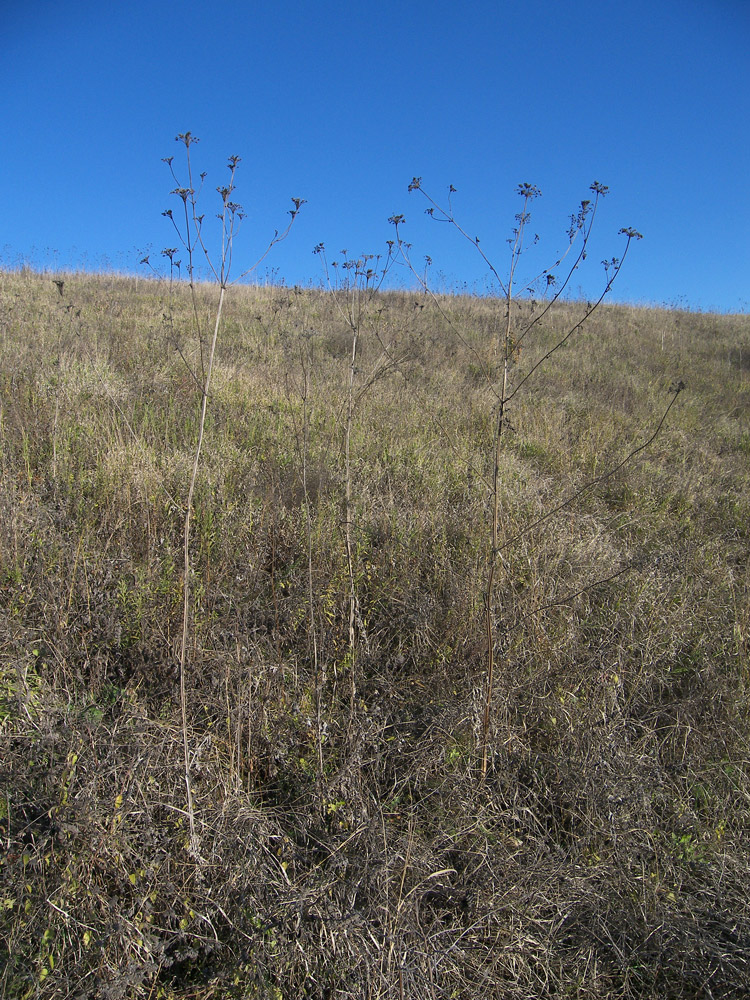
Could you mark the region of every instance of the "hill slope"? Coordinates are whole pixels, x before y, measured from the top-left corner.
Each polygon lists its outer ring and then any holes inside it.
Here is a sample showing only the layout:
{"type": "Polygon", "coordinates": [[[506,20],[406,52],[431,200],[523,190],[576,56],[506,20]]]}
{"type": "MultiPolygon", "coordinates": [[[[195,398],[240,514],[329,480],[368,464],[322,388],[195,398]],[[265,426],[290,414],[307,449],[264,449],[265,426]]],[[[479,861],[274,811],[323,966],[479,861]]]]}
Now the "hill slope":
{"type": "MultiPolygon", "coordinates": [[[[182,531],[214,292],[201,288],[195,314],[186,290],[133,279],[66,275],[60,291],[48,277],[0,274],[0,845],[0,941],[3,995],[10,997],[740,997],[750,991],[748,684],[750,457],[750,343],[746,318],[606,306],[529,378],[512,402],[499,456],[501,550],[493,621],[495,656],[486,780],[481,774],[486,675],[485,593],[490,542],[497,325],[504,306],[490,300],[381,294],[366,306],[353,370],[351,334],[330,293],[282,288],[232,290],[220,338],[190,541],[192,614],[186,674],[187,730],[198,845],[191,851],[184,772],[178,659],[182,621],[182,531]],[[676,379],[687,384],[648,448],[669,403],[676,379]],[[347,467],[346,420],[349,384],[353,403],[347,467]]],[[[564,303],[550,312],[523,344],[510,375],[517,385],[575,321],[583,306],[564,303]]]]}

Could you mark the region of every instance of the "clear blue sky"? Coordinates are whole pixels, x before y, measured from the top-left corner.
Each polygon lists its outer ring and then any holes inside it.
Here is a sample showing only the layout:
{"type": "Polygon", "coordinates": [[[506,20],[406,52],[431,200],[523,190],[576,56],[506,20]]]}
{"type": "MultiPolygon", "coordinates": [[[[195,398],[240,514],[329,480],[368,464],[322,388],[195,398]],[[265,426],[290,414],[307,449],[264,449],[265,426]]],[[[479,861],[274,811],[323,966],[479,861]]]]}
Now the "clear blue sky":
{"type": "Polygon", "coordinates": [[[540,187],[532,225],[550,259],[563,244],[567,221],[594,179],[610,186],[588,267],[573,284],[590,296],[601,283],[600,259],[619,254],[622,226],[637,227],[646,238],[635,246],[613,294],[619,301],[689,305],[694,308],[745,311],[750,308],[750,2],[746,0],[463,0],[381,0],[377,3],[249,0],[105,3],[86,0],[0,0],[0,264],[7,267],[26,259],[41,265],[135,268],[141,251],[176,245],[162,210],[175,204],[163,157],[180,153],[173,136],[189,129],[202,139],[194,152],[198,169],[208,171],[209,192],[224,180],[226,156],[241,155],[237,195],[249,215],[237,246],[246,261],[283,220],[293,195],[308,201],[289,240],[267,262],[289,283],[320,279],[320,264],[311,249],[321,240],[330,251],[379,252],[393,233],[387,217],[403,212],[416,260],[431,254],[434,281],[481,283],[484,270],[473,248],[425,218],[419,197],[406,191],[415,173],[438,198],[454,184],[456,214],[503,270],[520,181],[540,187]]]}

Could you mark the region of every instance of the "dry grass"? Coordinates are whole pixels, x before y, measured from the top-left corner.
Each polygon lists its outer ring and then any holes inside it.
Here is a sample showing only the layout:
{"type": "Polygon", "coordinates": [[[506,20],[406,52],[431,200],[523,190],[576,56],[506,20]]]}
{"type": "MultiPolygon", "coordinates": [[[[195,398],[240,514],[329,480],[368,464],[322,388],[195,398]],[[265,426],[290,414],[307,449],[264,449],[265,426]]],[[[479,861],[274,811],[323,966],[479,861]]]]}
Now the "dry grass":
{"type": "MultiPolygon", "coordinates": [[[[180,356],[197,358],[187,296],[178,295],[169,336],[163,321],[167,291],[156,282],[66,274],[63,297],[49,278],[5,272],[0,279],[0,987],[10,997],[229,998],[739,998],[750,992],[748,673],[749,376],[747,318],[608,306],[515,398],[502,458],[502,533],[508,544],[499,583],[492,742],[487,780],[480,780],[483,685],[483,584],[491,503],[492,398],[482,371],[491,369],[497,303],[467,297],[441,300],[453,327],[422,297],[388,292],[375,298],[359,355],[365,373],[381,354],[378,332],[405,360],[361,396],[351,442],[357,596],[356,703],[349,701],[348,577],[342,525],[347,334],[328,294],[313,290],[235,288],[226,306],[194,512],[195,633],[188,684],[199,860],[190,854],[185,804],[176,659],[181,625],[181,526],[200,398],[180,356]],[[679,377],[688,385],[659,437],[638,459],[530,532],[526,527],[650,436],[679,377]],[[309,359],[309,397],[304,410],[302,358],[309,359]],[[307,551],[313,552],[311,618],[307,551]]],[[[571,302],[554,309],[518,361],[521,374],[550,346],[578,307],[571,302]]]]}

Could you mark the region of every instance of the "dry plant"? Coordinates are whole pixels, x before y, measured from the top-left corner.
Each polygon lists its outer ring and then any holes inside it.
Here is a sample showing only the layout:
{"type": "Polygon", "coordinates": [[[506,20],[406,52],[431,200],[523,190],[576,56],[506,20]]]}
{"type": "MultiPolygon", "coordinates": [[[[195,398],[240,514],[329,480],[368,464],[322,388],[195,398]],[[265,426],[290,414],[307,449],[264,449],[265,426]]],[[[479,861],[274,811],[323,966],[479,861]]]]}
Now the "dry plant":
{"type": "Polygon", "coordinates": [[[343,536],[348,578],[348,649],[345,666],[349,679],[350,720],[353,715],[356,695],[358,637],[367,637],[358,602],[354,537],[357,531],[356,508],[352,482],[352,435],[356,407],[374,384],[398,367],[402,359],[393,358],[390,346],[378,338],[382,351],[368,372],[363,373],[360,368],[361,339],[368,325],[373,325],[370,310],[373,300],[383,285],[394,261],[394,243],[389,243],[385,256],[369,254],[351,258],[346,250],[341,251],[342,261],[335,260],[328,264],[324,243],[315,246],[314,253],[322,259],[326,284],[333,298],[338,315],[345,323],[349,338],[348,370],[343,413],[344,499],[343,520],[343,536]]]}
{"type": "MultiPolygon", "coordinates": [[[[394,359],[413,351],[402,376],[375,381],[355,405],[350,439],[356,598],[368,639],[358,635],[357,698],[352,722],[347,675],[339,696],[313,703],[315,678],[346,654],[349,579],[343,540],[344,438],[352,340],[330,291],[239,287],[226,297],[191,527],[192,635],[187,691],[191,778],[201,859],[191,853],[185,804],[184,747],[174,660],[183,624],[183,506],[168,498],[184,496],[197,430],[196,384],[162,331],[164,288],[155,282],[66,274],[64,301],[46,277],[10,273],[0,282],[0,995],[44,999],[84,996],[106,1000],[292,1000],[437,998],[637,1000],[734,1000],[750,991],[748,692],[748,383],[737,358],[747,319],[602,305],[591,318],[587,339],[575,337],[512,400],[513,433],[503,432],[500,557],[495,599],[503,617],[493,709],[503,704],[511,739],[477,783],[483,702],[472,704],[486,662],[482,626],[495,418],[480,361],[500,379],[498,336],[503,300],[436,296],[452,327],[425,296],[381,291],[370,302],[359,337],[355,396],[387,343],[394,359]],[[649,426],[666,382],[684,371],[692,381],[649,450],[515,542],[513,537],[633,451],[633,427],[649,426]],[[60,333],[60,301],[76,302],[75,338],[60,333]],[[315,729],[317,707],[323,734],[323,782],[315,729]],[[53,377],[61,380],[57,424],[53,377]]],[[[557,301],[510,370],[511,386],[578,321],[581,305],[557,301]]],[[[191,291],[183,279],[171,289],[175,336],[194,327],[191,291]]],[[[200,318],[217,292],[197,288],[200,318]]]]}
{"type": "MultiPolygon", "coordinates": [[[[414,177],[409,185],[409,192],[419,192],[429,203],[426,213],[434,220],[451,226],[476,249],[501,290],[505,316],[499,317],[494,340],[496,364],[487,366],[480,357],[480,365],[493,399],[492,472],[489,486],[491,516],[484,597],[485,666],[486,672],[484,706],[481,725],[481,780],[486,780],[493,690],[497,655],[497,637],[503,626],[497,599],[498,571],[503,562],[503,552],[550,518],[564,510],[580,497],[618,472],[654,441],[684,384],[680,381],[674,384],[672,397],[653,434],[609,470],[593,478],[552,508],[517,532],[504,532],[501,523],[501,459],[506,433],[511,428],[509,404],[539,369],[584,327],[609,293],[623,266],[632,242],[643,237],[633,228],[620,229],[626,240],[621,257],[603,261],[605,281],[597,300],[586,303],[583,315],[562,332],[525,373],[517,365],[527,338],[560,300],[574,275],[586,259],[600,200],[606,196],[609,188],[596,181],[589,186],[593,198],[582,200],[576,212],[570,216],[566,247],[553,264],[534,276],[519,282],[518,271],[521,260],[529,245],[538,243],[539,235],[529,236],[532,202],[542,194],[537,187],[528,183],[519,184],[516,192],[522,203],[509,238],[510,257],[505,277],[481,245],[478,237],[471,237],[455,216],[452,198],[457,189],[450,184],[446,206],[442,206],[423,188],[421,177],[414,177]]],[[[427,268],[421,274],[410,261],[410,245],[401,238],[400,228],[405,220],[401,214],[389,219],[395,228],[397,244],[409,269],[445,316],[439,301],[427,284],[427,268]]]]}
{"type": "Polygon", "coordinates": [[[302,484],[302,502],[304,510],[305,548],[307,575],[307,601],[306,628],[308,640],[308,656],[313,669],[316,743],[318,778],[322,779],[324,771],[324,751],[323,692],[326,681],[326,660],[321,655],[315,580],[313,527],[314,503],[311,487],[310,462],[311,424],[314,407],[313,391],[315,355],[311,332],[305,326],[300,340],[294,345],[296,349],[289,359],[290,370],[287,374],[288,390],[290,396],[295,390],[301,402],[301,412],[298,420],[292,408],[293,425],[302,484]],[[299,368],[299,379],[293,377],[292,368],[299,368]]]}
{"type": "MultiPolygon", "coordinates": [[[[245,215],[241,205],[234,200],[236,173],[241,159],[236,155],[229,156],[227,166],[230,178],[216,189],[221,201],[218,253],[208,248],[208,238],[204,233],[204,214],[199,214],[199,201],[207,174],[201,172],[197,188],[191,156],[191,148],[199,139],[189,131],[174,138],[185,147],[185,177],[182,181],[175,170],[174,157],[164,158],[176,185],[171,193],[183,204],[176,217],[172,208],[162,213],[171,221],[183,250],[187,255],[187,275],[193,308],[194,332],[198,349],[198,365],[192,364],[183,356],[187,369],[200,395],[200,409],[193,461],[185,507],[183,530],[183,620],[179,651],[180,697],[184,751],[184,763],[187,806],[192,850],[197,853],[198,847],[191,779],[191,765],[188,735],[186,681],[191,623],[192,596],[190,583],[191,571],[190,549],[193,502],[200,464],[216,349],[220,331],[227,289],[253,273],[276,245],[287,237],[304,201],[295,197],[286,229],[276,231],[266,247],[253,263],[235,276],[233,270],[235,242],[245,215]],[[196,257],[199,253],[205,261],[219,293],[208,343],[205,336],[197,295],[196,257]]],[[[176,266],[179,273],[180,263],[175,258],[178,249],[168,248],[162,252],[170,261],[170,290],[176,266]]]]}

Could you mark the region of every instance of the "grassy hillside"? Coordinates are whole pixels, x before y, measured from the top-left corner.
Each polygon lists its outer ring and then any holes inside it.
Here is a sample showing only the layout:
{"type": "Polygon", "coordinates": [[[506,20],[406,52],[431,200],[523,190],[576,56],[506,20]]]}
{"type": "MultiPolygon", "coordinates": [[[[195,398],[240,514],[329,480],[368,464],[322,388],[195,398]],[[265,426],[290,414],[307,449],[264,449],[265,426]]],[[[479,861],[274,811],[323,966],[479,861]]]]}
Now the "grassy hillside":
{"type": "MultiPolygon", "coordinates": [[[[192,616],[185,683],[198,851],[189,841],[178,664],[183,592],[182,528],[198,423],[201,355],[189,293],[156,282],[104,276],[1,274],[0,285],[0,988],[5,997],[200,998],[733,998],[750,994],[750,760],[749,753],[750,333],[747,317],[604,306],[514,396],[500,454],[500,556],[494,624],[495,658],[487,778],[481,776],[482,718],[486,694],[485,584],[491,542],[495,341],[504,306],[497,301],[382,293],[366,307],[354,379],[347,555],[345,421],[352,337],[329,292],[280,288],[231,290],[219,342],[190,537],[192,616]],[[609,474],[656,431],[678,379],[686,384],[652,444],[609,474]]],[[[510,376],[518,384],[584,308],[561,303],[527,337],[510,376]]],[[[206,341],[216,295],[205,287],[196,312],[206,341]]]]}

